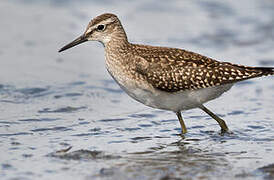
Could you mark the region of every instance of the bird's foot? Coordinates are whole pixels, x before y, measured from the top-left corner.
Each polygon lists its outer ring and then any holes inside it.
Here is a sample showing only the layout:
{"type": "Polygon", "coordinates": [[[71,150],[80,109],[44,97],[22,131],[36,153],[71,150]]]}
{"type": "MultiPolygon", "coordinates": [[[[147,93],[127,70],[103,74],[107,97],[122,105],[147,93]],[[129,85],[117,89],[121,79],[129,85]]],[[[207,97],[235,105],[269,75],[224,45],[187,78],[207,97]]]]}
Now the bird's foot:
{"type": "Polygon", "coordinates": [[[222,136],[227,135],[231,135],[234,133],[228,129],[221,129],[220,135],[222,136]]]}

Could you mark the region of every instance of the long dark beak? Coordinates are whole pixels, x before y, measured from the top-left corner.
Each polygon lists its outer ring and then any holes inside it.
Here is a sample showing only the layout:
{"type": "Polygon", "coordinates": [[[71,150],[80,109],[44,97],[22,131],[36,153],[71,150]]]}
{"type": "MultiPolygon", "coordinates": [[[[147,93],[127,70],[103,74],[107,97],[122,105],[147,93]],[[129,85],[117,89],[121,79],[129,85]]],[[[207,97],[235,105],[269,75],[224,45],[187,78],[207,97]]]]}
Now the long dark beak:
{"type": "Polygon", "coordinates": [[[77,45],[85,42],[88,41],[84,35],[83,35],[79,37],[70,43],[61,48],[58,52],[61,52],[72,47],[76,46],[77,45]]]}

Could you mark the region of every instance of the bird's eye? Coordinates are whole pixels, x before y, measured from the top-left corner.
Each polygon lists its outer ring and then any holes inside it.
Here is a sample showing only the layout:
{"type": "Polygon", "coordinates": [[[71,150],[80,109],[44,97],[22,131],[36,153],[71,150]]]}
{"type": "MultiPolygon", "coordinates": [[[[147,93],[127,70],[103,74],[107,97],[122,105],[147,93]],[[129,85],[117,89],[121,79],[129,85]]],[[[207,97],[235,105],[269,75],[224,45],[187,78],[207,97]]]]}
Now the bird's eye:
{"type": "Polygon", "coordinates": [[[105,29],[105,25],[101,24],[97,26],[97,30],[99,31],[103,31],[105,29]]]}

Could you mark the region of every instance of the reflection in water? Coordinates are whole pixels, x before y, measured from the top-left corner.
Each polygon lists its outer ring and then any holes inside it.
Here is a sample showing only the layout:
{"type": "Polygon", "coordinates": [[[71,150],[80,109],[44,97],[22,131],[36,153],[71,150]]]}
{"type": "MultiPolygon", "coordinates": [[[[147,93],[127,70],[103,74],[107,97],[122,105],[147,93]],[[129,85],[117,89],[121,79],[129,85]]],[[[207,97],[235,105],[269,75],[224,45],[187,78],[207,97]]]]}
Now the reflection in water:
{"type": "MultiPolygon", "coordinates": [[[[112,177],[116,177],[122,174],[126,174],[127,179],[138,179],[144,175],[152,177],[156,179],[163,179],[168,177],[172,179],[176,178],[180,179],[197,178],[209,178],[213,173],[217,176],[224,175],[224,169],[228,170],[231,169],[229,163],[225,158],[226,154],[218,153],[220,154],[211,154],[204,150],[191,146],[187,146],[191,140],[190,138],[186,144],[182,138],[180,141],[172,143],[168,145],[161,145],[157,147],[149,148],[152,149],[143,152],[125,153],[118,155],[108,155],[101,151],[78,150],[70,152],[67,152],[71,147],[67,149],[57,151],[48,155],[52,157],[70,160],[101,161],[109,161],[114,159],[116,160],[111,168],[101,168],[97,177],[104,177],[107,175],[111,175],[112,177]]],[[[245,153],[247,152],[239,152],[239,154],[245,153]]],[[[145,136],[143,139],[147,139],[145,136]]],[[[139,137],[134,139],[140,139],[139,137]]]]}
{"type": "Polygon", "coordinates": [[[69,147],[66,149],[60,150],[53,153],[48,154],[48,156],[62,159],[71,160],[95,160],[102,159],[106,160],[115,159],[119,159],[120,157],[121,156],[107,155],[101,151],[96,151],[82,150],[84,149],[71,152],[67,152],[73,147],[69,147]]]}
{"type": "Polygon", "coordinates": [[[258,169],[260,171],[265,173],[265,176],[263,176],[267,179],[273,179],[274,177],[274,164],[270,164],[270,165],[265,166],[258,169]]]}

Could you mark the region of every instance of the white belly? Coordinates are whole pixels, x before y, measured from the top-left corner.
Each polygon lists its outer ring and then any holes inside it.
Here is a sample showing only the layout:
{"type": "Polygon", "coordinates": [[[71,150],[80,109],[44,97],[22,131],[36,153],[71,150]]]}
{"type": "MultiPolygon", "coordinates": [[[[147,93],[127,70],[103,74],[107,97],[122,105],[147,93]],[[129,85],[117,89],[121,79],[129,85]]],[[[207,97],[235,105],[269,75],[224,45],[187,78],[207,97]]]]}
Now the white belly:
{"type": "Polygon", "coordinates": [[[183,91],[172,93],[168,93],[163,91],[157,90],[155,90],[152,92],[148,90],[138,89],[139,88],[131,89],[126,87],[122,87],[131,97],[140,102],[148,106],[155,108],[174,111],[175,112],[199,107],[202,104],[206,102],[214,99],[220,96],[225,92],[231,88],[233,84],[229,84],[227,85],[223,85],[223,86],[204,88],[206,89],[192,90],[183,91]]]}

